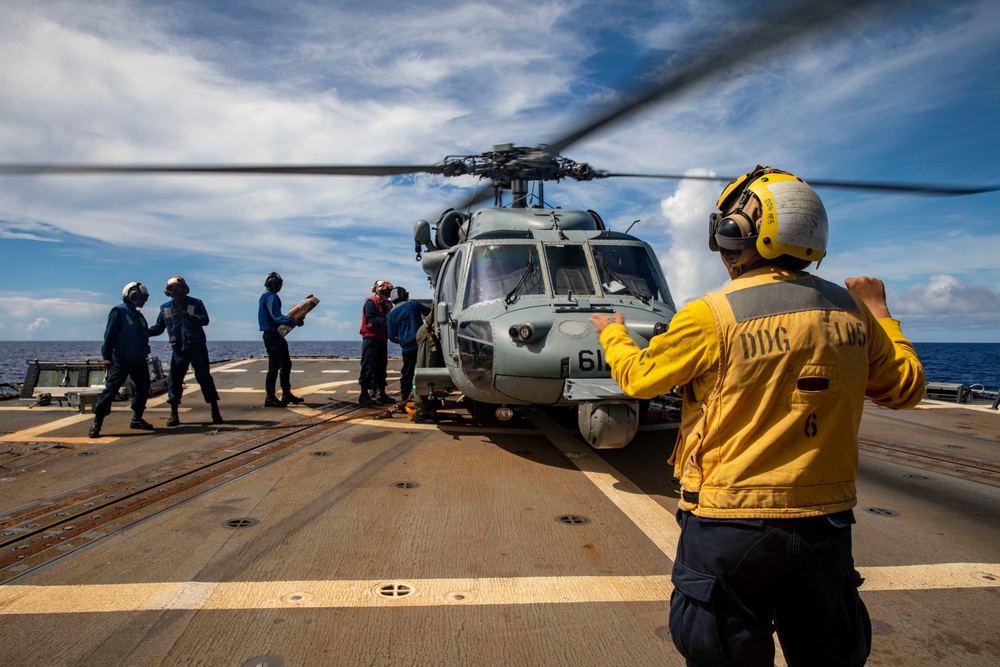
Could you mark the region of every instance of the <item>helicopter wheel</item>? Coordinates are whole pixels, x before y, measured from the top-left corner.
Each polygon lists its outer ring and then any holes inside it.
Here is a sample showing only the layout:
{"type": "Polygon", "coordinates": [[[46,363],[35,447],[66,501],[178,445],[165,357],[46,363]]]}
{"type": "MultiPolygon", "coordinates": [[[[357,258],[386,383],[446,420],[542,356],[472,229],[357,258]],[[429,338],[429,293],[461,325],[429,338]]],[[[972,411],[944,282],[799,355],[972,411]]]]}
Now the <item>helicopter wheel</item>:
{"type": "Polygon", "coordinates": [[[469,411],[474,423],[483,425],[500,423],[500,421],[496,416],[496,411],[499,405],[476,401],[471,401],[469,411]]]}

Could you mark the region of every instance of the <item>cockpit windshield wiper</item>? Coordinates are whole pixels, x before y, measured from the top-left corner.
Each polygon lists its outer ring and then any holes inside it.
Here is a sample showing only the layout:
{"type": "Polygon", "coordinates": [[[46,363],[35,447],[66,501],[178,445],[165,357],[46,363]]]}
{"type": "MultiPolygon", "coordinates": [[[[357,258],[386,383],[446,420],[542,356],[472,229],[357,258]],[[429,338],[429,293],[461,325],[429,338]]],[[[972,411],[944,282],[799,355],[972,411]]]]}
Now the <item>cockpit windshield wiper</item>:
{"type": "Polygon", "coordinates": [[[614,270],[610,268],[602,257],[600,261],[601,274],[622,286],[620,289],[610,289],[611,283],[609,282],[602,285],[605,290],[615,294],[623,290],[632,296],[641,300],[644,304],[648,305],[651,299],[651,296],[644,295],[632,287],[619,275],[614,270]]]}
{"type": "Polygon", "coordinates": [[[529,255],[525,270],[516,286],[505,296],[504,301],[508,306],[514,303],[520,295],[520,291],[525,285],[529,277],[533,276],[536,270],[534,263],[534,255],[529,255]]]}

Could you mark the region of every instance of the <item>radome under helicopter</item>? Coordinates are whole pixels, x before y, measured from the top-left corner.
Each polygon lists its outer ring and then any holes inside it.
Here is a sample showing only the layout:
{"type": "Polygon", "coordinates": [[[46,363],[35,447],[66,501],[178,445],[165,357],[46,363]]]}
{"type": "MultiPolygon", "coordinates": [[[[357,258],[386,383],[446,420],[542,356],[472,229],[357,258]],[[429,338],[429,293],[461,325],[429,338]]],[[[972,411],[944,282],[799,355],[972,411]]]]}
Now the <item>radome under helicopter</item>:
{"type": "MultiPolygon", "coordinates": [[[[674,67],[651,86],[551,142],[534,148],[502,143],[481,154],[452,157],[433,165],[305,165],[116,165],[0,164],[0,174],[112,173],[379,176],[424,173],[452,176],[472,175],[490,183],[482,192],[444,211],[433,223],[422,219],[414,225],[415,251],[433,288],[434,325],[444,352],[445,367],[417,369],[417,395],[456,398],[478,417],[511,418],[517,405],[576,407],[580,435],[594,448],[626,447],[636,433],[642,413],[640,402],[624,395],[612,378],[588,319],[595,312],[623,312],[633,337],[641,344],[666,328],[676,310],[661,266],[649,244],[627,232],[612,231],[596,211],[551,207],[545,197],[545,184],[568,179],[587,181],[599,178],[702,178],[724,183],[733,177],[622,173],[599,170],[561,156],[565,148],[640,109],[663,101],[740,63],[748,51],[761,55],[809,38],[853,12],[895,3],[849,0],[838,4],[797,2],[769,24],[765,42],[753,31],[734,36],[686,64],[674,67]],[[492,194],[493,207],[473,209],[492,194]]],[[[953,195],[995,191],[995,187],[833,181],[805,178],[811,185],[890,192],[953,195]]]]}

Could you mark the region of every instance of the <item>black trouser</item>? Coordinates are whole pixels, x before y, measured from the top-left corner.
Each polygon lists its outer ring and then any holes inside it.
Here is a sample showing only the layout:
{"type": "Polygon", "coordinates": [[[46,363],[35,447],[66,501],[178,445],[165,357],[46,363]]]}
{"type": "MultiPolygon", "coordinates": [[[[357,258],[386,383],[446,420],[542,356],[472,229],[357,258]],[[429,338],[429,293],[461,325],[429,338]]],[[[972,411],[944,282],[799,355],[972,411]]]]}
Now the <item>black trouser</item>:
{"type": "Polygon", "coordinates": [[[405,400],[411,396],[417,356],[417,348],[410,351],[402,351],[402,365],[400,381],[400,389],[402,397],[405,400]]]}
{"type": "Polygon", "coordinates": [[[387,382],[387,342],[372,338],[362,337],[361,368],[359,379],[359,383],[363,391],[370,389],[375,391],[384,392],[387,382]]]}
{"type": "Polygon", "coordinates": [[[123,362],[116,359],[107,374],[105,386],[94,408],[95,419],[100,421],[111,412],[111,406],[121,387],[130,376],[135,388],[131,401],[131,407],[136,418],[141,418],[145,409],[150,387],[150,378],[149,369],[146,361],[134,362],[123,362]]]}
{"type": "Polygon", "coordinates": [[[207,346],[200,346],[195,348],[181,351],[173,349],[168,377],[168,403],[175,406],[180,405],[183,392],[183,381],[190,365],[194,369],[195,378],[200,387],[206,403],[215,403],[220,399],[210,372],[210,361],[207,346]]]}
{"type": "Polygon", "coordinates": [[[863,581],[854,567],[850,529],[853,513],[797,519],[720,521],[702,519],[689,512],[677,511],[681,531],[672,576],[675,589],[671,597],[669,624],[672,639],[689,666],[738,665],[748,667],[773,667],[775,651],[772,633],[776,631],[789,667],[852,667],[865,664],[871,645],[871,622],[857,589],[863,581]]]}
{"type": "Polygon", "coordinates": [[[291,392],[290,382],[291,362],[287,341],[275,330],[263,331],[263,340],[268,356],[268,368],[265,380],[266,397],[275,397],[276,381],[280,380],[282,391],[286,394],[291,392]]]}

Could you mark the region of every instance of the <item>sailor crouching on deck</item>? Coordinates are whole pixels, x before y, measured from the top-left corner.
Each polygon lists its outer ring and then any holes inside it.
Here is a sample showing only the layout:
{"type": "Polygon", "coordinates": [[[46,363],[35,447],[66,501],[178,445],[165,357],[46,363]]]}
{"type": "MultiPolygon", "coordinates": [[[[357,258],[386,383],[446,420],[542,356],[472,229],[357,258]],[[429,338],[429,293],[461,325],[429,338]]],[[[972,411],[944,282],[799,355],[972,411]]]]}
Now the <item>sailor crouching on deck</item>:
{"type": "Polygon", "coordinates": [[[759,167],[728,185],[710,222],[709,248],[720,253],[732,279],[729,285],[685,306],[674,317],[668,330],[642,350],[630,339],[621,313],[591,317],[616,380],[630,396],[649,398],[683,388],[682,426],[671,462],[682,487],[677,518],[681,531],[673,571],[669,626],[673,641],[690,665],[773,666],[775,630],[789,665],[863,665],[871,649],[871,622],[857,589],[863,581],[854,567],[851,539],[858,460],[857,436],[866,395],[881,406],[898,409],[916,406],[924,392],[924,372],[912,346],[886,308],[884,285],[875,278],[846,279],[847,290],[802,271],[826,254],[828,223],[823,203],[808,185],[786,172],[759,167]]]}
{"type": "Polygon", "coordinates": [[[167,280],[164,293],[172,299],[161,306],[156,322],[149,330],[149,336],[158,336],[167,330],[172,350],[171,362],[168,377],[168,402],[171,412],[165,425],[170,427],[179,425],[178,409],[183,393],[183,381],[189,367],[193,367],[195,378],[201,389],[205,402],[211,406],[212,422],[218,424],[224,422],[218,406],[219,396],[210,372],[210,363],[204,327],[209,324],[209,317],[202,301],[189,295],[190,288],[182,276],[174,276],[167,280]]]}
{"type": "Polygon", "coordinates": [[[148,290],[140,282],[130,282],[122,290],[122,303],[110,309],[101,352],[105,366],[108,370],[105,386],[94,408],[94,421],[89,431],[89,438],[99,438],[104,419],[111,411],[111,405],[121,387],[130,376],[135,387],[131,402],[133,414],[130,429],[153,430],[153,426],[142,419],[151,385],[147,357],[149,353],[149,335],[147,322],[139,309],[143,307],[148,299],[148,290]]]}

